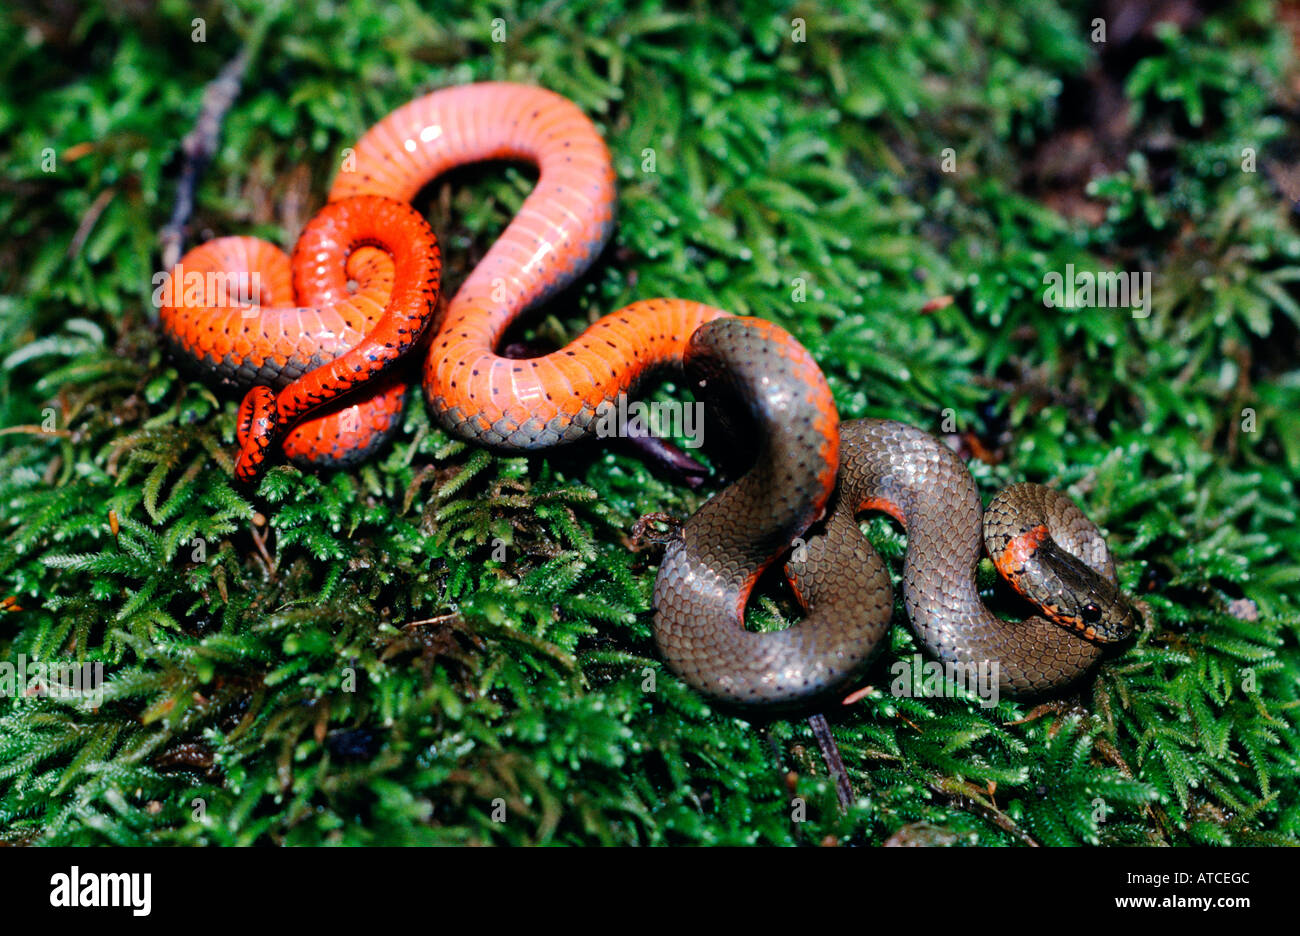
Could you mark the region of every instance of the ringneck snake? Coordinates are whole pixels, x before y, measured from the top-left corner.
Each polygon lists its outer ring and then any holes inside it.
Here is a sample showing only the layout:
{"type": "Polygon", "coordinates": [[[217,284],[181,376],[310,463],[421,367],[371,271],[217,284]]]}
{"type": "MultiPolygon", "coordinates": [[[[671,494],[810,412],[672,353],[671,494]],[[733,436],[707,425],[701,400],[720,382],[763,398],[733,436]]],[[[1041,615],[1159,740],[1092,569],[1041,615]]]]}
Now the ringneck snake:
{"type": "Polygon", "coordinates": [[[579,278],[605,246],[614,226],[614,173],[608,149],[596,128],[572,102],[542,88],[489,82],[436,91],[399,108],[365,133],[331,187],[328,204],[306,225],[290,257],[270,243],[251,237],[221,237],[188,251],[173,274],[244,276],[258,287],[253,301],[174,300],[160,310],[163,333],[176,355],[222,385],[246,392],[239,411],[237,480],[256,482],[277,446],[294,462],[315,467],[345,467],[371,456],[398,428],[409,388],[396,364],[412,353],[423,353],[423,389],[434,419],[451,434],[502,450],[542,450],[592,435],[600,413],[657,367],[681,365],[711,408],[761,441],[753,466],[679,527],[666,548],[654,591],[656,642],[669,665],[695,688],[726,703],[792,705],[842,689],[871,658],[888,626],[893,603],[889,574],[857,526],[858,511],[882,509],[904,523],[909,539],[902,581],[904,604],[921,641],[942,661],[998,661],[1003,692],[1049,691],[1073,680],[1136,625],[1136,613],[1119,589],[1100,533],[1064,495],[1033,485],[1012,486],[982,512],[978,491],[960,459],[936,439],[911,426],[873,419],[840,424],[830,388],[807,350],[774,324],[683,299],[644,299],[598,320],[560,351],[522,360],[495,351],[511,322],[579,278]],[[438,315],[441,263],[437,238],[409,202],[426,183],[453,168],[487,159],[535,163],[539,179],[518,212],[438,315]],[[784,569],[806,616],[789,629],[761,634],[744,629],[744,608],[760,575],[806,535],[784,569]],[[987,611],[974,584],[982,523],[989,553],[1009,583],[1043,607],[1044,616],[1008,623],[987,611]]]}

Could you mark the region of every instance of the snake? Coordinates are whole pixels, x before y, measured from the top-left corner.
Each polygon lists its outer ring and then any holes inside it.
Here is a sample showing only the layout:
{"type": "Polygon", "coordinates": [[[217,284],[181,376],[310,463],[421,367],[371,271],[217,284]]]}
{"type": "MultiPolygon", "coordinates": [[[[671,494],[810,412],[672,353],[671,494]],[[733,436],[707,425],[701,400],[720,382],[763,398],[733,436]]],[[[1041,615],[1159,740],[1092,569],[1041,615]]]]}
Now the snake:
{"type": "Polygon", "coordinates": [[[838,423],[838,473],[827,479],[836,425],[825,416],[825,391],[810,394],[806,365],[796,357],[768,352],[756,345],[753,329],[737,319],[710,323],[693,336],[684,362],[694,389],[710,400],[710,408],[741,413],[729,421],[729,432],[762,438],[751,469],[704,504],[669,539],[654,588],[655,640],[668,665],[696,690],[724,703],[781,708],[819,703],[859,675],[882,644],[894,611],[888,568],[857,525],[860,512],[878,510],[901,522],[908,536],[901,582],[905,611],[922,644],[940,661],[974,667],[996,663],[996,690],[1008,696],[1034,696],[1060,689],[1082,676],[1109,646],[1129,638],[1141,621],[1140,614],[1119,587],[1112,557],[1100,531],[1065,494],[1044,485],[1018,482],[998,492],[985,511],[976,483],[957,454],[933,434],[902,422],[867,418],[838,423]],[[787,629],[763,632],[746,630],[744,616],[752,591],[765,570],[788,552],[784,573],[805,616],[787,629]],[[984,604],[977,587],[976,568],[985,549],[1004,580],[1042,611],[1019,621],[1000,619],[984,604]]]}
{"type": "Polygon", "coordinates": [[[571,101],[546,89],[505,82],[486,82],[437,90],[394,110],[348,149],[323,210],[306,225],[290,257],[266,241],[249,237],[215,238],[184,254],[171,278],[220,274],[259,284],[255,303],[234,295],[173,298],[160,309],[160,326],[177,359],[223,386],[246,392],[237,422],[240,450],[234,476],[247,484],[258,480],[276,443],[295,464],[341,468],[369,457],[396,432],[409,388],[397,364],[417,341],[427,346],[421,383],[436,422],[456,436],[501,450],[530,451],[573,442],[597,433],[602,413],[657,367],[679,365],[689,336],[701,325],[730,313],[703,303],[680,299],[645,299],[600,318],[562,349],[532,358],[514,359],[495,352],[505,330],[522,314],[573,284],[602,251],[614,228],[615,175],[608,147],[592,121],[571,101]],[[537,165],[538,181],[504,230],[437,316],[439,259],[432,230],[409,203],[424,186],[453,168],[489,160],[523,161],[537,165]]]}
{"type": "Polygon", "coordinates": [[[880,508],[903,522],[909,536],[902,588],[909,617],[926,646],[943,661],[999,660],[1006,692],[1038,692],[1066,684],[1091,666],[1106,645],[1132,632],[1135,612],[1119,590],[1103,538],[1072,501],[1046,487],[1012,486],[982,512],[979,494],[959,458],[932,436],[905,424],[871,420],[841,423],[827,381],[808,351],[780,326],[687,299],[643,299],[598,319],[562,349],[529,358],[510,358],[496,351],[511,323],[576,282],[604,249],[615,225],[615,175],[609,150],[595,125],[573,102],[545,89],[502,81],[438,89],[391,112],[346,151],[324,207],[305,226],[290,255],[265,240],[246,236],[218,237],[188,251],[170,273],[178,287],[160,309],[161,333],[177,359],[213,382],[245,393],[238,412],[235,479],[252,485],[264,474],[277,447],[299,466],[340,469],[370,458],[398,431],[412,385],[404,361],[422,354],[422,388],[433,420],[454,436],[507,452],[549,449],[595,435],[601,414],[659,367],[677,367],[690,377],[724,435],[742,425],[760,442],[753,466],[683,523],[665,549],[654,589],[654,638],[667,664],[689,684],[714,699],[746,705],[796,705],[842,687],[870,661],[889,625],[894,600],[888,571],[857,525],[857,512],[880,508]],[[538,179],[518,211],[441,309],[441,257],[435,231],[410,203],[429,182],[462,165],[497,160],[532,163],[538,179]],[[745,630],[744,609],[763,572],[805,535],[784,570],[806,614],[795,626],[765,634],[745,630]],[[975,584],[981,518],[990,556],[1012,586],[1038,603],[1044,614],[1012,624],[985,609],[975,584]],[[252,285],[251,294],[216,296],[180,288],[197,276],[200,287],[222,276],[252,285]]]}

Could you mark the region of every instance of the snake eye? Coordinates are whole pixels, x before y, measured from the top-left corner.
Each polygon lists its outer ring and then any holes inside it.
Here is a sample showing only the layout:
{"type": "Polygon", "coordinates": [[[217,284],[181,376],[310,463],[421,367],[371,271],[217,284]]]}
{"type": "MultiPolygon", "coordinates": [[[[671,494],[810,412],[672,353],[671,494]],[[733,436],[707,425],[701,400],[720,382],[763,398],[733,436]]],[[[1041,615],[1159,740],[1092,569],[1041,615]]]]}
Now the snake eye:
{"type": "Polygon", "coordinates": [[[1095,603],[1089,602],[1082,607],[1080,612],[1082,620],[1087,624],[1095,624],[1101,620],[1102,616],[1102,609],[1095,603]]]}

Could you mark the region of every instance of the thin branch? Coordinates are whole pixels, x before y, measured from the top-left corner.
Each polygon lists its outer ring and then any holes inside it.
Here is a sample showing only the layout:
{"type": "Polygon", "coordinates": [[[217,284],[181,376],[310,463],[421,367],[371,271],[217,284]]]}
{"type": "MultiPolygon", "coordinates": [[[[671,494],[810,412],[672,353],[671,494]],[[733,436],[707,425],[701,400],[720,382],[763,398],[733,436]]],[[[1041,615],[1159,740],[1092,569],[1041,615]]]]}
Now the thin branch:
{"type": "Polygon", "coordinates": [[[809,722],[830,775],[834,781],[841,813],[846,813],[854,800],[854,793],[839,749],[824,714],[818,713],[809,717],[809,722]]]}
{"type": "Polygon", "coordinates": [[[193,128],[182,141],[183,162],[175,203],[171,217],[160,233],[163,268],[169,271],[179,259],[184,242],[184,230],[193,211],[195,190],[202,173],[216,151],[224,118],[238,95],[249,60],[248,45],[206,86],[199,115],[193,128]]]}

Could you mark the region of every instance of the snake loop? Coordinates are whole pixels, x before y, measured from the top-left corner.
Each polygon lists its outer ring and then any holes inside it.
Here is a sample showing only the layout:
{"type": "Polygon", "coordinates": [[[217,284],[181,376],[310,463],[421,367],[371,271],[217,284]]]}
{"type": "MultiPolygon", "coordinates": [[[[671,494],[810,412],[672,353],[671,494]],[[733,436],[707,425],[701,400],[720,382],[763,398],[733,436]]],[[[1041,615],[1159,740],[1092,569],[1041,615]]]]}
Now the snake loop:
{"type": "MultiPolygon", "coordinates": [[[[695,688],[722,701],[739,704],[789,704],[809,701],[843,689],[875,652],[890,623],[893,605],[889,578],[881,560],[857,526],[856,515],[864,510],[882,510],[902,522],[909,535],[901,587],[910,622],[929,652],[941,661],[974,665],[997,663],[998,692],[1009,695],[1043,693],[1077,680],[1100,656],[1105,644],[1126,639],[1138,625],[1140,615],[1118,589],[1112,560],[1099,532],[1067,497],[1047,487],[1016,484],[999,493],[985,513],[973,479],[959,458],[938,439],[914,427],[893,421],[865,419],[840,424],[840,470],[831,512],[784,569],[808,616],[789,630],[760,635],[743,630],[743,608],[755,577],[734,575],[738,557],[748,557],[741,570],[761,569],[783,552],[808,524],[777,524],[763,504],[773,490],[761,484],[744,499],[749,475],[708,502],[685,523],[669,546],[655,587],[655,636],[668,663],[695,688]],[[1012,586],[1043,608],[1045,616],[1010,622],[993,615],[980,598],[974,573],[981,554],[981,535],[995,564],[1012,586]],[[783,645],[784,656],[751,663],[751,647],[761,642],[783,645]],[[729,533],[738,517],[751,521],[735,543],[729,533]],[[724,580],[714,570],[734,572],[724,580]]],[[[755,472],[788,478],[795,458],[782,443],[763,446],[755,472]]],[[[740,380],[753,380],[746,368],[752,355],[738,349],[723,364],[740,380]]],[[[789,431],[751,403],[760,430],[779,440],[789,431]]],[[[788,482],[782,490],[800,492],[809,512],[822,497],[788,482]]],[[[775,382],[786,377],[763,370],[775,382]]]]}
{"type": "Polygon", "coordinates": [[[404,388],[381,379],[416,342],[433,320],[440,281],[440,252],[431,228],[408,204],[368,195],[329,204],[306,226],[290,261],[276,246],[250,237],[220,238],[187,253],[173,272],[173,279],[211,276],[244,277],[260,285],[258,306],[243,305],[222,289],[220,298],[201,294],[193,303],[179,288],[160,312],[163,331],[179,357],[216,376],[221,383],[251,392],[241,407],[239,421],[241,450],[235,475],[251,483],[261,474],[269,448],[283,437],[285,451],[318,465],[350,465],[376,448],[378,427],[394,426],[404,398],[404,388]],[[392,259],[387,265],[369,262],[358,252],[377,245],[392,259]],[[349,275],[359,284],[355,293],[347,289],[349,275]],[[273,402],[266,400],[266,388],[276,391],[273,402]],[[303,415],[324,410],[313,419],[302,421],[303,415]],[[364,385],[358,399],[348,395],[364,385]]]}

